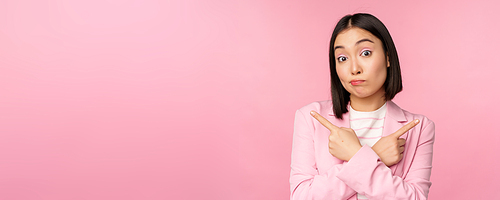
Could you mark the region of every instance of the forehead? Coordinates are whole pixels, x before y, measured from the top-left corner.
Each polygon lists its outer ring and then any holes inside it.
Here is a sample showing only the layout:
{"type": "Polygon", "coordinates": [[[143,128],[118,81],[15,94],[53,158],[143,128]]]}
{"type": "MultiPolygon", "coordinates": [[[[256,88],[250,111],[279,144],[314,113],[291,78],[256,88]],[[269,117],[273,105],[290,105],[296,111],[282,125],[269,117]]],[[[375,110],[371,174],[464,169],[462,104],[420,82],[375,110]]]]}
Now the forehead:
{"type": "Polygon", "coordinates": [[[364,39],[369,39],[375,43],[375,45],[381,45],[381,41],[375,36],[368,31],[365,30],[357,27],[353,27],[345,30],[344,30],[338,34],[335,41],[334,46],[343,46],[345,47],[354,46],[359,40],[364,39]]]}

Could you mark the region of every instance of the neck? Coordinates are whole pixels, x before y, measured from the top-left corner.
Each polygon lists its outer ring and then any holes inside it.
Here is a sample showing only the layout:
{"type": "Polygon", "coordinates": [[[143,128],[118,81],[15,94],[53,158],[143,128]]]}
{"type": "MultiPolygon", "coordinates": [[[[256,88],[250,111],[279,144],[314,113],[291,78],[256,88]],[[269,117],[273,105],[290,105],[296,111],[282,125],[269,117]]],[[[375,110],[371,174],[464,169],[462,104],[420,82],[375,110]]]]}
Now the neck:
{"type": "Polygon", "coordinates": [[[365,112],[369,112],[374,111],[378,109],[383,106],[386,102],[385,98],[385,92],[383,89],[381,90],[375,94],[365,98],[359,98],[355,96],[351,95],[350,100],[350,104],[353,109],[357,111],[365,112]]]}

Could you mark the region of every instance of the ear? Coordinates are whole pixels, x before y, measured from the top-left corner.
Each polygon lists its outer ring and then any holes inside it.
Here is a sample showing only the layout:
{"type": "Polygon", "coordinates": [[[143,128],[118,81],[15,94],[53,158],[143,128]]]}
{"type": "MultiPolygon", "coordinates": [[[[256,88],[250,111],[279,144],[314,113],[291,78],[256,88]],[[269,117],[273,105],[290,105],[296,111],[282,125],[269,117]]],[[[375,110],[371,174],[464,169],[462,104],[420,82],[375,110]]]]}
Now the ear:
{"type": "Polygon", "coordinates": [[[387,67],[390,67],[390,64],[389,55],[385,56],[387,57],[386,61],[387,63],[387,67]]]}

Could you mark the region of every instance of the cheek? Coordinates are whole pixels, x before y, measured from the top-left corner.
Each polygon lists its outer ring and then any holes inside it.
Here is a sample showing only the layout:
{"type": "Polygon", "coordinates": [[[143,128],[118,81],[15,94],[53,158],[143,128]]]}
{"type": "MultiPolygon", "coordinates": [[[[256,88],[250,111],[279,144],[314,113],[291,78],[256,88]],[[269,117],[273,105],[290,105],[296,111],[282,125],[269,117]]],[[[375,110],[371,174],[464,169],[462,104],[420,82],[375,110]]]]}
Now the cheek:
{"type": "Polygon", "coordinates": [[[388,70],[386,61],[382,56],[378,58],[377,58],[373,64],[373,66],[371,69],[373,70],[371,74],[375,75],[378,80],[382,79],[385,81],[387,74],[387,70],[388,70]]]}
{"type": "Polygon", "coordinates": [[[336,71],[339,78],[342,83],[346,78],[347,77],[346,74],[346,69],[341,67],[336,67],[336,71]]]}
{"type": "Polygon", "coordinates": [[[377,68],[375,73],[372,73],[376,76],[373,78],[377,79],[377,83],[378,81],[380,85],[383,85],[387,77],[387,67],[385,66],[385,62],[382,64],[377,68]]]}
{"type": "Polygon", "coordinates": [[[344,89],[348,90],[348,87],[345,85],[349,83],[345,82],[347,81],[349,73],[346,68],[337,67],[336,70],[337,74],[344,89]]]}

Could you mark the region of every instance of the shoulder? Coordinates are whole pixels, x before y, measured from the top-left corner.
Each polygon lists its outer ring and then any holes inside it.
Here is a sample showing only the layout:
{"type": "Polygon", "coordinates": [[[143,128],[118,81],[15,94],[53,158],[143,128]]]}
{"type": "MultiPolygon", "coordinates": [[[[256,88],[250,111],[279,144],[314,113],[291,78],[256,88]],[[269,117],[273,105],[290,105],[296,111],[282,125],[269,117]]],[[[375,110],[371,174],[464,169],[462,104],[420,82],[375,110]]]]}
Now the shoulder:
{"type": "Polygon", "coordinates": [[[389,117],[398,121],[403,122],[408,122],[412,121],[416,119],[420,120],[420,124],[424,125],[433,124],[435,123],[424,115],[411,112],[401,108],[398,105],[391,101],[388,101],[388,113],[389,117]]]}
{"type": "Polygon", "coordinates": [[[427,138],[423,140],[432,140],[434,139],[435,129],[435,125],[433,121],[424,115],[411,112],[397,107],[398,108],[393,110],[395,110],[399,109],[405,119],[403,123],[405,123],[405,124],[414,120],[417,119],[421,122],[413,128],[411,132],[418,133],[418,134],[414,136],[422,137],[427,138]]]}
{"type": "Polygon", "coordinates": [[[426,127],[430,125],[434,126],[434,122],[430,119],[424,115],[422,114],[413,113],[409,111],[402,109],[403,112],[408,121],[412,121],[416,119],[420,120],[420,123],[422,127],[426,127]]]}
{"type": "Polygon", "coordinates": [[[323,101],[318,101],[308,104],[297,110],[297,112],[307,114],[311,111],[313,110],[319,113],[320,115],[325,116],[330,115],[328,114],[333,114],[333,105],[331,100],[327,100],[323,101]]]}
{"type": "Polygon", "coordinates": [[[299,121],[301,120],[306,122],[313,130],[316,130],[315,126],[316,127],[321,127],[322,125],[310,115],[311,110],[312,111],[316,111],[318,113],[331,123],[337,126],[342,127],[349,127],[348,120],[337,119],[333,113],[333,107],[332,102],[331,100],[327,100],[325,101],[318,101],[308,104],[297,110],[296,115],[296,120],[299,121]]]}
{"type": "Polygon", "coordinates": [[[325,101],[318,101],[310,103],[302,107],[296,111],[294,125],[294,135],[301,137],[311,137],[315,135],[318,136],[318,134],[323,135],[324,133],[327,137],[330,132],[325,128],[315,119],[310,114],[311,111],[315,111],[325,118],[325,119],[338,126],[341,125],[335,117],[333,116],[332,103],[329,99],[325,101]]]}

